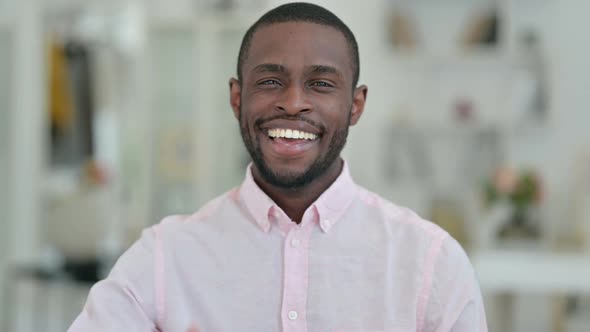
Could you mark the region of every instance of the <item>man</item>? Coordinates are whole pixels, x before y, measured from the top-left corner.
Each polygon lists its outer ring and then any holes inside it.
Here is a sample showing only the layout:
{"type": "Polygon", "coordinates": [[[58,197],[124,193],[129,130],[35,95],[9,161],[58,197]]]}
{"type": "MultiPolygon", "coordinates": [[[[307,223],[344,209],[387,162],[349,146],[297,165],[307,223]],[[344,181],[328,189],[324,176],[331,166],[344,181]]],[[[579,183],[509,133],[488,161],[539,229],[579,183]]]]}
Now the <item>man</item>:
{"type": "Polygon", "coordinates": [[[345,144],[349,126],[356,124],[363,112],[368,88],[357,84],[359,73],[358,47],[353,34],[334,14],[316,5],[296,3],[277,7],[260,18],[245,34],[238,59],[237,79],[230,79],[230,104],[239,123],[244,143],[253,161],[241,186],[214,200],[191,216],[171,216],[144,232],[141,238],[119,260],[108,278],[93,287],[84,310],[69,331],[220,331],[365,331],[472,332],[487,331],[480,292],[468,259],[458,244],[444,231],[407,210],[386,201],[354,183],[340,153],[345,144]]]}

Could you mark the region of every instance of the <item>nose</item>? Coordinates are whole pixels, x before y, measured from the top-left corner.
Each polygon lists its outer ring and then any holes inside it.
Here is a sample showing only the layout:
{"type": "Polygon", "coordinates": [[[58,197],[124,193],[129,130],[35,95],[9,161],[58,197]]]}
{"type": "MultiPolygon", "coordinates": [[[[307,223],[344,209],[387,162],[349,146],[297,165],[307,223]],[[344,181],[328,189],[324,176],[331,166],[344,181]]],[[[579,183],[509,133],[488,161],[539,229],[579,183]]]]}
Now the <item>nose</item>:
{"type": "Polygon", "coordinates": [[[291,85],[283,90],[283,92],[278,100],[276,104],[276,109],[280,111],[288,114],[293,115],[300,113],[310,112],[312,109],[312,105],[308,99],[305,91],[304,87],[299,86],[295,85],[291,85]]]}

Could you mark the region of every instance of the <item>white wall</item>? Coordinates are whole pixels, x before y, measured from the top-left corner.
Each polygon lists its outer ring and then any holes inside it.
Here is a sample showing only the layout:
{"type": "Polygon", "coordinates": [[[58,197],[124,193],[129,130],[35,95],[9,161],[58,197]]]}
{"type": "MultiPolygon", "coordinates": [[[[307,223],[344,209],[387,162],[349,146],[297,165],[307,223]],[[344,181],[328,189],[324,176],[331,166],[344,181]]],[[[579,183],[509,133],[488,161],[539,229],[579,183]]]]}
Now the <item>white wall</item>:
{"type": "Polygon", "coordinates": [[[43,54],[38,7],[34,0],[24,0],[5,8],[12,8],[14,16],[0,16],[0,57],[0,109],[3,113],[0,117],[0,164],[0,206],[0,249],[0,281],[4,286],[5,264],[17,260],[21,262],[34,260],[38,253],[38,229],[40,205],[39,184],[42,156],[43,134],[42,125],[44,96],[42,91],[44,85],[43,54]]]}
{"type": "Polygon", "coordinates": [[[10,150],[11,174],[9,187],[11,198],[11,216],[12,230],[10,240],[10,252],[11,258],[21,261],[29,261],[37,257],[39,245],[38,235],[41,206],[40,182],[42,166],[44,158],[44,138],[45,74],[41,8],[37,0],[19,1],[15,11],[12,58],[13,66],[11,79],[12,89],[11,107],[12,111],[12,121],[10,131],[12,145],[10,150]]]}
{"type": "MultiPolygon", "coordinates": [[[[10,224],[8,219],[9,217],[8,209],[10,205],[9,198],[10,196],[7,190],[10,178],[8,157],[10,149],[9,132],[10,112],[8,112],[10,105],[10,76],[11,60],[9,56],[11,54],[10,41],[8,31],[4,30],[0,26],[0,285],[4,285],[4,265],[8,257],[7,252],[8,248],[7,244],[10,224]]],[[[3,298],[4,286],[0,291],[0,298],[3,298]]],[[[0,312],[2,312],[1,304],[0,302],[0,312]]]]}

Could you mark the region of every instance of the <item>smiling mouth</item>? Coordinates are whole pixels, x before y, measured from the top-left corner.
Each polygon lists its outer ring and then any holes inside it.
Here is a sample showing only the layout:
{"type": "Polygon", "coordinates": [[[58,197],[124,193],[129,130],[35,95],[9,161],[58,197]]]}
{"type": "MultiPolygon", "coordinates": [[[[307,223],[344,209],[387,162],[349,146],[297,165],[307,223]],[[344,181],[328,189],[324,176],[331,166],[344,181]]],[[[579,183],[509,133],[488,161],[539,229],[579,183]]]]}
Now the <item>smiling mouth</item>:
{"type": "Polygon", "coordinates": [[[314,141],[319,137],[315,134],[298,130],[279,128],[273,128],[269,129],[267,133],[269,138],[273,139],[280,138],[284,138],[294,140],[303,140],[314,141]]]}

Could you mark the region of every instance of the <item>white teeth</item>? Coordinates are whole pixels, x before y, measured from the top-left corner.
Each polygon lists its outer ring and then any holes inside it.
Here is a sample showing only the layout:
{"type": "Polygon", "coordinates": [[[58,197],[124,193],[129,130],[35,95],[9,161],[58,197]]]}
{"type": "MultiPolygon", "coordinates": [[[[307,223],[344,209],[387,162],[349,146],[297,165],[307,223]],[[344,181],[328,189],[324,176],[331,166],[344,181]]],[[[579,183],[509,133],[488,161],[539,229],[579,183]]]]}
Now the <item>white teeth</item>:
{"type": "Polygon", "coordinates": [[[314,134],[305,132],[297,130],[287,129],[273,128],[275,129],[269,129],[268,132],[269,137],[278,138],[300,139],[313,140],[317,138],[318,137],[314,134]]]}

